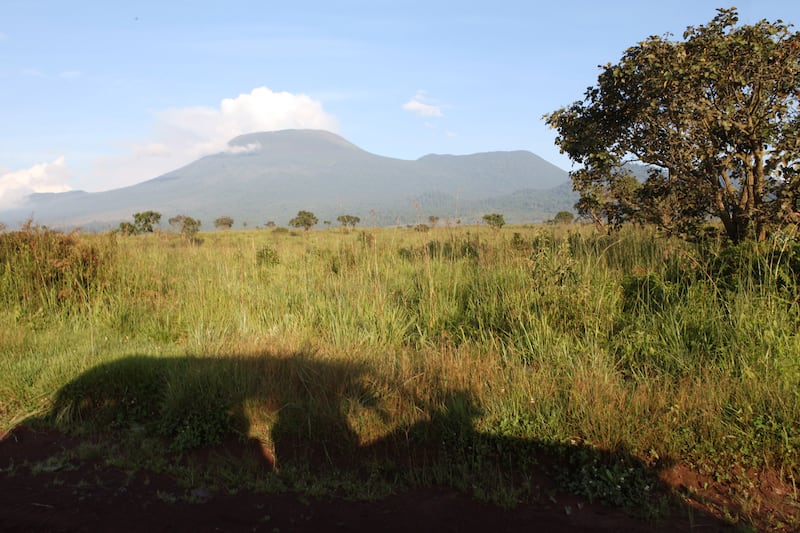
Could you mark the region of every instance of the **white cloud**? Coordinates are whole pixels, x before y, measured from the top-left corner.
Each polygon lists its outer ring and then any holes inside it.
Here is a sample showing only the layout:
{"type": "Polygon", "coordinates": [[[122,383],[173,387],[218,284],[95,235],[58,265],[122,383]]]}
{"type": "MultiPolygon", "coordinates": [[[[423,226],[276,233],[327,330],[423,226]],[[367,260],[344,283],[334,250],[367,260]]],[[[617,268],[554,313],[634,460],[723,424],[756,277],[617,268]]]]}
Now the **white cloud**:
{"type": "Polygon", "coordinates": [[[225,152],[235,154],[241,154],[255,152],[262,148],[261,143],[257,142],[249,143],[245,145],[238,145],[230,146],[226,147],[225,152]]]}
{"type": "Polygon", "coordinates": [[[25,197],[33,193],[58,192],[64,192],[72,189],[67,183],[72,173],[65,163],[65,159],[62,155],[51,163],[45,163],[37,164],[27,169],[9,172],[0,175],[0,209],[12,208],[23,203],[25,197]]]}
{"type": "Polygon", "coordinates": [[[413,112],[419,116],[424,117],[443,117],[442,107],[431,102],[426,96],[426,92],[419,89],[414,97],[403,105],[403,109],[413,112]]]}
{"type": "Polygon", "coordinates": [[[205,155],[227,151],[252,151],[255,147],[230,148],[227,144],[234,137],[247,133],[288,129],[320,129],[332,131],[338,131],[337,120],[323,109],[322,103],[306,95],[272,91],[266,87],[258,87],[249,93],[222,100],[218,107],[201,106],[161,110],[155,113],[156,127],[152,138],[147,141],[126,146],[123,155],[105,158],[96,162],[93,171],[95,177],[104,181],[96,189],[109,189],[144,181],[175,169],[205,155]]]}
{"type": "Polygon", "coordinates": [[[43,78],[47,77],[45,73],[38,69],[34,68],[25,68],[20,71],[20,74],[24,77],[43,78]]]}

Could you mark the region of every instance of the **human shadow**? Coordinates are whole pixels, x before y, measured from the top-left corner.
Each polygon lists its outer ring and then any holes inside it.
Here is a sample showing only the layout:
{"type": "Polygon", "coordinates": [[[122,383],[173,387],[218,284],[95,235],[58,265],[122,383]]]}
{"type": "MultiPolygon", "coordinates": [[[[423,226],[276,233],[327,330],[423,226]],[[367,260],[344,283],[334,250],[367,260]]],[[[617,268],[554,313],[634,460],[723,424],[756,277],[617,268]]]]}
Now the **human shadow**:
{"type": "MultiPolygon", "coordinates": [[[[480,498],[498,501],[500,493],[506,492],[510,501],[549,501],[555,491],[566,491],[588,501],[630,508],[642,504],[644,491],[667,498],[672,506],[682,506],[659,479],[658,469],[622,451],[605,452],[577,444],[566,444],[480,431],[474,426],[482,413],[477,400],[466,390],[442,390],[423,399],[400,383],[389,383],[364,362],[333,360],[311,353],[169,357],[133,356],[99,364],[61,387],[43,421],[66,431],[146,433],[163,440],[167,451],[181,453],[221,442],[233,436],[260,453],[259,467],[278,473],[289,465],[313,472],[341,471],[362,479],[381,477],[388,483],[403,486],[446,485],[480,498]],[[388,420],[380,394],[387,390],[399,391],[424,414],[413,424],[397,428],[370,443],[362,443],[348,416],[355,410],[368,410],[379,419],[388,420]],[[269,419],[269,446],[252,436],[250,410],[260,409],[258,420],[269,419]]],[[[686,506],[680,512],[697,521],[721,524],[698,510],[686,506]]]]}

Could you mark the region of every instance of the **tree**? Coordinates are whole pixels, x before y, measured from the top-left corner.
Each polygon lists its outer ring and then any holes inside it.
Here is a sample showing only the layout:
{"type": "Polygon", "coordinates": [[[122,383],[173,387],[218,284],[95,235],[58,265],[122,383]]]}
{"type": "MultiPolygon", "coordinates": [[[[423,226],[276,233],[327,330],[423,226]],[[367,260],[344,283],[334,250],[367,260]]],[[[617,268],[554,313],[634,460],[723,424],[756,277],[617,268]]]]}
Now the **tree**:
{"type": "Polygon", "coordinates": [[[233,226],[234,222],[233,218],[229,216],[222,216],[214,220],[214,224],[217,229],[228,230],[233,226]]]}
{"type": "Polygon", "coordinates": [[[191,242],[196,243],[197,241],[197,234],[201,225],[201,221],[192,217],[188,216],[184,216],[181,231],[182,236],[191,242]]]}
{"type": "Polygon", "coordinates": [[[503,215],[496,213],[490,214],[485,214],[482,219],[491,227],[497,231],[505,225],[505,221],[503,215]]]}
{"type": "Polygon", "coordinates": [[[318,223],[318,219],[313,213],[309,211],[302,210],[298,212],[297,216],[289,221],[289,225],[295,228],[299,228],[302,227],[307,232],[310,228],[318,223]]]}
{"type": "Polygon", "coordinates": [[[349,226],[353,228],[360,222],[360,218],[356,216],[350,215],[341,215],[337,217],[337,221],[341,223],[345,227],[349,226]]]}
{"type": "Polygon", "coordinates": [[[136,226],[130,222],[124,221],[120,223],[118,230],[122,235],[129,236],[137,234],[136,226]]]}
{"type": "Polygon", "coordinates": [[[568,211],[559,211],[554,217],[553,221],[557,224],[571,224],[574,218],[573,214],[568,211]]]}
{"type": "Polygon", "coordinates": [[[428,218],[429,224],[430,222],[431,227],[435,227],[438,223],[439,219],[439,217],[435,215],[430,215],[428,218]]]}
{"type": "Polygon", "coordinates": [[[721,9],[708,26],[688,27],[681,42],[654,35],[627,50],[618,64],[603,66],[596,86],[588,88],[582,100],[543,117],[559,133],[555,143],[581,168],[571,173],[574,188],[582,196],[576,207],[581,215],[612,225],[627,220],[651,221],[674,233],[693,234],[709,216],[720,218],[728,236],[734,243],[748,238],[765,239],[769,226],[787,221],[800,221],[800,35],[780,21],[739,26],[736,9],[721,9]],[[635,160],[650,167],[649,177],[639,185],[623,164],[635,160]]]}
{"type": "Polygon", "coordinates": [[[192,242],[196,242],[196,236],[201,225],[201,221],[192,217],[185,215],[178,215],[169,219],[169,224],[178,230],[184,238],[192,242]]]}
{"type": "Polygon", "coordinates": [[[161,214],[151,210],[133,214],[134,220],[134,224],[137,234],[146,233],[152,233],[154,230],[154,226],[158,225],[161,218],[161,214]]]}

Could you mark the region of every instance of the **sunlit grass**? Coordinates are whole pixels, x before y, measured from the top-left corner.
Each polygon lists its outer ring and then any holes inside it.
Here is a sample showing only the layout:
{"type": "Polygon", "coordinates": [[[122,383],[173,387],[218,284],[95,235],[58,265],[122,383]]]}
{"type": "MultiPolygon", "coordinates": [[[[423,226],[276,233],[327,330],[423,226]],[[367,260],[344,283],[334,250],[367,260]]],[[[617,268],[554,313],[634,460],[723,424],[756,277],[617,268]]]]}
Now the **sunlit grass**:
{"type": "MultiPolygon", "coordinates": [[[[797,279],[765,275],[750,280],[742,269],[721,280],[714,262],[718,249],[659,238],[649,230],[630,229],[610,237],[575,227],[439,228],[423,233],[404,228],[277,232],[266,230],[202,233],[199,246],[167,233],[133,237],[75,236],[83,247],[95,245],[105,255],[96,282],[85,280],[80,298],[58,297],[67,285],[37,288],[6,268],[2,283],[6,293],[0,323],[0,428],[8,429],[31,416],[46,414],[65,385],[99,366],[134,356],[177,361],[186,357],[258,361],[273,373],[235,371],[239,362],[200,384],[182,381],[179,372],[169,377],[169,395],[155,400],[162,412],[176,413],[192,394],[243,400],[248,432],[269,447],[277,419],[282,431],[301,433],[309,420],[346,426],[333,429],[365,446],[423,423],[456,405],[476,404],[468,419],[477,433],[549,445],[580,444],[630,455],[650,465],[667,458],[721,469],[731,457],[755,467],[776,467],[795,479],[800,475],[796,452],[800,444],[800,347],[797,279]],[[280,399],[290,398],[313,416],[292,418],[280,399]]],[[[227,429],[220,421],[205,433],[179,433],[185,445],[197,445],[227,429]]],[[[92,422],[67,410],[58,419],[64,425],[92,422]]]]}

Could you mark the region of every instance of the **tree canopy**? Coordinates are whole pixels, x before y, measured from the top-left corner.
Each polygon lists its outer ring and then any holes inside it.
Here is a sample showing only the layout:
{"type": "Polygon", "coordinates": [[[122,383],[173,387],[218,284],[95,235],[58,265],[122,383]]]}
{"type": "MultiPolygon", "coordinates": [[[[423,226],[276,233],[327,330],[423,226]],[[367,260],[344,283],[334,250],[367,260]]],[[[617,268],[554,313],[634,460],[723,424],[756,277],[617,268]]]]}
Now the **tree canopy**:
{"type": "Polygon", "coordinates": [[[150,233],[154,231],[154,226],[159,224],[161,218],[161,214],[151,210],[146,211],[133,214],[134,220],[133,224],[136,230],[136,233],[150,233]]]}
{"type": "Polygon", "coordinates": [[[196,236],[202,224],[201,221],[190,216],[180,214],[169,219],[169,224],[177,229],[183,237],[192,242],[197,241],[196,236]]]}
{"type": "Polygon", "coordinates": [[[553,217],[553,222],[557,224],[570,224],[573,222],[574,218],[573,214],[568,211],[560,211],[553,217]]]}
{"type": "Polygon", "coordinates": [[[161,214],[151,210],[146,211],[133,214],[133,223],[125,221],[120,223],[118,230],[122,235],[138,235],[144,233],[152,233],[154,230],[154,226],[158,225],[161,218],[161,214]]]}
{"type": "Polygon", "coordinates": [[[303,227],[307,232],[310,228],[318,223],[318,219],[313,213],[309,211],[302,210],[298,212],[297,216],[289,221],[289,225],[293,227],[298,228],[303,227]]]}
{"type": "Polygon", "coordinates": [[[227,230],[231,228],[234,224],[234,220],[232,217],[225,215],[226,216],[221,216],[214,220],[214,224],[217,229],[227,230]]]}
{"type": "Polygon", "coordinates": [[[574,187],[581,195],[576,210],[598,222],[614,225],[630,220],[654,222],[672,233],[693,234],[709,216],[720,219],[729,238],[736,243],[747,238],[764,239],[771,225],[800,221],[800,139],[800,35],[781,21],[739,25],[736,9],[721,9],[708,25],[687,28],[682,40],[653,36],[627,50],[618,64],[604,65],[596,86],[588,88],[583,99],[544,117],[559,132],[555,143],[581,168],[571,173],[574,187]],[[626,167],[627,161],[648,165],[649,177],[640,184],[626,167]]]}
{"type": "Polygon", "coordinates": [[[337,217],[337,221],[341,223],[345,227],[349,226],[353,229],[360,221],[360,217],[352,215],[341,215],[337,217]]]}
{"type": "Polygon", "coordinates": [[[496,213],[492,213],[490,214],[486,214],[482,217],[485,222],[494,229],[498,230],[505,225],[504,215],[496,213]]]}

